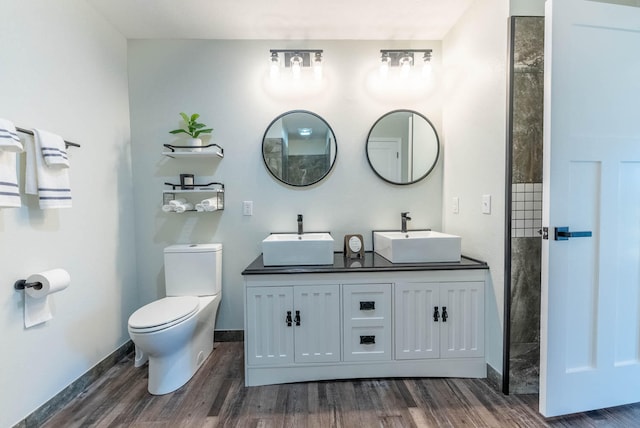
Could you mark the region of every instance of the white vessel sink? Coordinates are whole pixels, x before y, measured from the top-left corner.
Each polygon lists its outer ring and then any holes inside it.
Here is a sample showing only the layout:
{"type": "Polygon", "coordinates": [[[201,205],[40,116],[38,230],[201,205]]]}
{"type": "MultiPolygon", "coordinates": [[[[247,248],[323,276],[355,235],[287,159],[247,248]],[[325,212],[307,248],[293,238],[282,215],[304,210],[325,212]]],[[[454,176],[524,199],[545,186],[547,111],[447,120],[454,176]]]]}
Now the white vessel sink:
{"type": "Polygon", "coordinates": [[[282,234],[271,234],[262,241],[263,262],[265,266],[309,265],[322,265],[333,264],[334,260],[333,250],[334,248],[334,241],[329,233],[305,233],[301,235],[293,233],[286,233],[282,234]]]}
{"type": "Polygon", "coordinates": [[[396,231],[394,232],[374,232],[374,244],[375,252],[393,263],[443,262],[459,262],[461,254],[461,238],[458,236],[432,231],[416,231],[402,232],[396,231]]]}

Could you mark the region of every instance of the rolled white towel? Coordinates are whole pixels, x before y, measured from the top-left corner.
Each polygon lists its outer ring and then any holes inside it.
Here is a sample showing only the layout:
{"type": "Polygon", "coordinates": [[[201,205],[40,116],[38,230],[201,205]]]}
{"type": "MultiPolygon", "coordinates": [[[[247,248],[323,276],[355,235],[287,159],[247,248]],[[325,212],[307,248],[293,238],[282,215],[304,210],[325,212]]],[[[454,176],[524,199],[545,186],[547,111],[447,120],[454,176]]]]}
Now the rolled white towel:
{"type": "Polygon", "coordinates": [[[176,199],[169,201],[169,205],[170,205],[175,208],[176,207],[180,205],[184,204],[187,202],[186,199],[182,198],[176,198],[176,199]]]}
{"type": "Polygon", "coordinates": [[[202,212],[206,211],[204,207],[201,203],[197,203],[195,206],[196,211],[198,212],[202,212]]]}
{"type": "Polygon", "coordinates": [[[201,201],[201,203],[205,209],[206,210],[208,211],[212,211],[218,209],[218,201],[217,197],[213,197],[211,198],[205,199],[201,201]],[[212,209],[207,209],[207,208],[211,208],[212,209]]]}
{"type": "Polygon", "coordinates": [[[162,211],[165,212],[171,212],[175,211],[175,208],[169,204],[164,204],[162,207],[162,211]]]}
{"type": "Polygon", "coordinates": [[[175,212],[178,213],[184,213],[184,212],[189,210],[193,210],[194,208],[193,204],[187,202],[183,204],[181,204],[175,207],[175,212]]]}

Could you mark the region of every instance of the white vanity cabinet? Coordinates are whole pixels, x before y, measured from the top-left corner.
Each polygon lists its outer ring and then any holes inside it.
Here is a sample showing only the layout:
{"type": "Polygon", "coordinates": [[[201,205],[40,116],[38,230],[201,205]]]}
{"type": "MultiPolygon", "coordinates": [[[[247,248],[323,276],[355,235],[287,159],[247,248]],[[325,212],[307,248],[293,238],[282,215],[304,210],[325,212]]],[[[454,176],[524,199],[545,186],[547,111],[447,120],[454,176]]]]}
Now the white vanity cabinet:
{"type": "Polygon", "coordinates": [[[469,282],[400,282],[395,285],[395,359],[465,358],[482,357],[484,353],[484,282],[471,281],[469,282]]]}
{"type": "Polygon", "coordinates": [[[340,328],[339,287],[336,283],[311,286],[258,287],[248,288],[246,294],[246,314],[247,330],[253,333],[245,337],[247,348],[246,360],[248,364],[257,366],[296,363],[327,362],[336,362],[340,360],[340,328]]]}
{"type": "Polygon", "coordinates": [[[461,263],[435,264],[393,265],[368,253],[362,263],[354,269],[336,254],[334,266],[264,267],[261,256],[244,271],[245,288],[245,385],[250,386],[314,380],[385,377],[486,377],[486,364],[484,356],[484,318],[485,278],[489,269],[485,263],[465,258],[461,263]],[[433,315],[437,308],[437,321],[433,315]]]}

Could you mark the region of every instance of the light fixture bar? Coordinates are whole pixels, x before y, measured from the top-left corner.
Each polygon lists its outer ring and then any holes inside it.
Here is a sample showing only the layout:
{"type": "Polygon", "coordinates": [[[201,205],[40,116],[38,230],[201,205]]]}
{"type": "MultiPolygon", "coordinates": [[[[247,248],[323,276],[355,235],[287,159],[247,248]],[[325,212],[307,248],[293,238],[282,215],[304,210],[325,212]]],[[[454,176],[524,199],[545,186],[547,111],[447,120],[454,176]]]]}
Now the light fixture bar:
{"type": "Polygon", "coordinates": [[[432,49],[384,49],[380,51],[382,58],[388,58],[388,66],[392,67],[401,66],[401,59],[408,57],[410,57],[413,65],[415,62],[415,53],[420,53],[431,58],[432,54],[432,49]]]}
{"type": "Polygon", "coordinates": [[[311,63],[317,58],[321,59],[322,57],[323,50],[315,49],[271,49],[270,52],[272,57],[282,53],[284,57],[283,65],[287,68],[292,66],[291,62],[291,58],[298,57],[302,58],[301,67],[310,67],[314,64],[311,63]]]}

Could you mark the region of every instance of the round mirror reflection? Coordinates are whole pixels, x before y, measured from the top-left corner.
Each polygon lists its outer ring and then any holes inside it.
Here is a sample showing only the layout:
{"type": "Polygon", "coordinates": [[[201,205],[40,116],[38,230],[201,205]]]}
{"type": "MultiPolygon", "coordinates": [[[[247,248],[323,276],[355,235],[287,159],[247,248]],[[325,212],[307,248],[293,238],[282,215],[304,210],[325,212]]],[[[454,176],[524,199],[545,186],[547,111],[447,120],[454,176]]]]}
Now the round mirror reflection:
{"type": "Polygon", "coordinates": [[[316,114],[308,111],[300,110],[294,110],[283,114],[275,118],[268,127],[263,137],[262,150],[265,166],[272,175],[283,183],[294,186],[307,186],[317,183],[327,175],[333,166],[336,158],[337,148],[335,136],[331,128],[326,121],[316,114]]]}
{"type": "Polygon", "coordinates": [[[435,166],[439,155],[439,140],[435,128],[429,120],[419,113],[409,110],[395,110],[384,115],[375,122],[368,135],[366,147],[367,159],[374,172],[385,181],[395,184],[412,184],[425,178],[435,166]]]}

